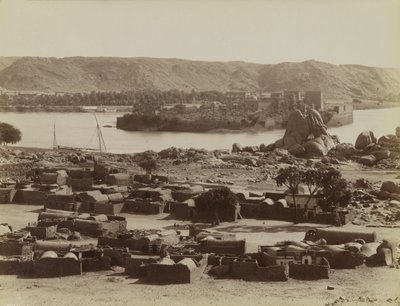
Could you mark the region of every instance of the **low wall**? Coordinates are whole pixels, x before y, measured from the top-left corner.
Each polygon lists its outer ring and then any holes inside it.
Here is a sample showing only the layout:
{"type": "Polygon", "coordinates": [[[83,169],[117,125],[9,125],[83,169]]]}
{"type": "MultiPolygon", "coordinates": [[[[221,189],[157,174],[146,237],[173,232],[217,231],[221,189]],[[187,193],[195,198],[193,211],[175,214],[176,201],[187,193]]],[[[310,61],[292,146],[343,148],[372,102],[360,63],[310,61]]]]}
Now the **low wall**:
{"type": "Polygon", "coordinates": [[[289,273],[289,269],[288,265],[274,265],[272,266],[262,267],[258,267],[256,274],[257,279],[261,281],[287,281],[288,279],[289,273]]]}
{"type": "Polygon", "coordinates": [[[111,261],[110,257],[106,256],[103,256],[98,258],[94,257],[84,258],[81,259],[82,267],[82,272],[94,272],[99,271],[110,270],[111,268],[111,261]]]}
{"type": "Polygon", "coordinates": [[[44,227],[38,226],[30,226],[26,227],[26,230],[30,232],[31,236],[35,236],[38,239],[50,239],[55,238],[57,230],[57,226],[55,225],[51,226],[44,227]]]}
{"type": "Polygon", "coordinates": [[[252,275],[256,274],[258,267],[257,261],[253,259],[235,259],[231,264],[231,274],[235,277],[243,278],[252,275]]]}
{"type": "Polygon", "coordinates": [[[12,203],[15,195],[17,191],[16,189],[12,188],[0,188],[0,204],[7,204],[12,203]]]}
{"type": "Polygon", "coordinates": [[[230,241],[224,240],[225,241],[219,240],[209,240],[202,242],[199,247],[198,251],[202,253],[206,253],[227,254],[231,254],[240,255],[245,253],[246,251],[246,241],[244,240],[234,240],[230,241]]]}
{"type": "Polygon", "coordinates": [[[324,259],[326,264],[325,265],[299,264],[293,263],[289,263],[289,278],[308,280],[329,279],[329,272],[330,268],[328,262],[324,259]]]}
{"type": "Polygon", "coordinates": [[[13,203],[17,203],[34,204],[44,205],[46,200],[46,193],[41,191],[28,190],[18,189],[14,197],[13,203]]]}
{"type": "Polygon", "coordinates": [[[125,265],[125,273],[133,277],[145,277],[146,271],[147,273],[146,269],[143,269],[143,265],[146,265],[154,263],[155,264],[159,258],[157,255],[157,257],[153,256],[149,257],[150,256],[133,256],[135,257],[130,257],[126,258],[125,265]]]}
{"type": "Polygon", "coordinates": [[[94,212],[97,214],[101,214],[112,215],[121,213],[121,212],[123,209],[125,204],[122,202],[120,203],[111,203],[107,204],[99,203],[95,203],[95,208],[94,212]]]}
{"type": "Polygon", "coordinates": [[[122,239],[107,237],[98,237],[98,245],[101,246],[120,247],[129,248],[129,250],[132,250],[147,251],[149,247],[150,239],[146,237],[137,238],[122,239]]]}
{"type": "Polygon", "coordinates": [[[240,204],[241,208],[240,212],[243,217],[246,218],[259,218],[261,214],[260,213],[260,208],[261,204],[259,203],[253,203],[241,202],[240,204]]]}
{"type": "Polygon", "coordinates": [[[110,258],[111,264],[112,266],[116,266],[125,267],[126,261],[127,258],[131,256],[132,255],[128,252],[127,252],[126,248],[117,248],[113,247],[115,248],[104,248],[103,250],[104,256],[106,256],[110,258]]]}
{"type": "Polygon", "coordinates": [[[44,259],[40,259],[34,262],[33,267],[33,275],[37,277],[60,277],[72,275],[80,275],[82,272],[82,265],[80,261],[70,258],[46,258],[44,259]]]}
{"type": "Polygon", "coordinates": [[[126,224],[127,224],[126,220],[119,220],[105,221],[105,222],[93,220],[81,219],[77,219],[70,220],[66,220],[58,222],[57,225],[58,228],[67,228],[72,231],[76,231],[94,237],[98,237],[112,233],[111,234],[123,231],[126,231],[126,224]]]}
{"type": "Polygon", "coordinates": [[[91,189],[93,185],[93,178],[83,178],[75,179],[68,177],[67,182],[68,185],[71,186],[73,191],[82,191],[91,190],[91,189]]]}
{"type": "Polygon", "coordinates": [[[26,260],[18,259],[12,258],[14,259],[0,259],[0,275],[26,275],[31,273],[33,268],[33,261],[31,260],[26,260]]]}
{"type": "Polygon", "coordinates": [[[131,178],[129,174],[121,173],[117,173],[115,174],[108,174],[105,178],[105,183],[108,185],[127,186],[129,186],[131,182],[131,178]]]}
{"type": "Polygon", "coordinates": [[[63,195],[57,194],[50,194],[47,196],[46,203],[46,204],[63,203],[71,203],[75,201],[76,200],[76,196],[71,194],[72,195],[67,195],[61,194],[63,195]]]}
{"type": "Polygon", "coordinates": [[[0,255],[5,256],[13,256],[18,255],[23,256],[27,258],[32,258],[33,250],[33,244],[24,242],[4,241],[0,241],[0,255]]]}
{"type": "Polygon", "coordinates": [[[163,202],[156,202],[143,199],[126,199],[125,202],[122,212],[144,213],[147,214],[158,214],[163,213],[165,205],[165,203],[163,202]]]}
{"type": "Polygon", "coordinates": [[[177,284],[192,283],[196,280],[200,278],[201,274],[203,273],[206,260],[202,260],[198,265],[191,259],[184,259],[178,263],[172,265],[156,264],[151,264],[147,265],[146,278],[147,281],[152,283],[173,284],[177,284]]]}

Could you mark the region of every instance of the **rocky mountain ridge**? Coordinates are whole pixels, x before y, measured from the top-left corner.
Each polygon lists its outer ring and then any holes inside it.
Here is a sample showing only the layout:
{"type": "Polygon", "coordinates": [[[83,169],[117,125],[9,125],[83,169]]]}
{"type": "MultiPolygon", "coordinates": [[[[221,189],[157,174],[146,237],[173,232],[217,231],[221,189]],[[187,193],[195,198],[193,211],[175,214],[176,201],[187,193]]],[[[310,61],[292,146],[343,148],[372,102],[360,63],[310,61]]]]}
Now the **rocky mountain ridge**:
{"type": "Polygon", "coordinates": [[[211,62],[176,59],[144,58],[84,57],[51,58],[37,57],[0,57],[0,87],[6,90],[22,92],[70,92],[115,91],[150,89],[165,90],[176,89],[186,91],[200,91],[215,90],[219,91],[240,90],[256,91],[261,90],[269,91],[292,90],[322,90],[326,96],[332,98],[355,97],[371,99],[395,99],[400,96],[400,69],[390,68],[379,68],[356,65],[337,65],[311,60],[298,63],[286,62],[278,64],[258,64],[242,62],[211,62]]]}

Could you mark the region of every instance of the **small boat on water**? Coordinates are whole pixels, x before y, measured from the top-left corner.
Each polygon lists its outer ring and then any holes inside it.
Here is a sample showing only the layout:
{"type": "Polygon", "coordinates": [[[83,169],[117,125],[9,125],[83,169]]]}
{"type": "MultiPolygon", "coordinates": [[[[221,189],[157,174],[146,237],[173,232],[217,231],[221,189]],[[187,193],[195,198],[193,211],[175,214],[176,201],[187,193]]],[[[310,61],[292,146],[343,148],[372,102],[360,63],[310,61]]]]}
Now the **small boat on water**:
{"type": "MultiPolygon", "coordinates": [[[[103,136],[96,116],[93,112],[94,117],[96,121],[96,129],[94,134],[89,141],[88,145],[89,144],[95,134],[98,142],[98,147],[97,149],[93,148],[87,148],[89,147],[83,148],[67,146],[62,146],[57,144],[56,131],[55,121],[54,119],[53,132],[53,150],[71,151],[71,152],[79,150],[79,151],[100,152],[107,152],[107,150],[103,136]]],[[[111,125],[107,125],[104,127],[112,127],[111,125]]]]}

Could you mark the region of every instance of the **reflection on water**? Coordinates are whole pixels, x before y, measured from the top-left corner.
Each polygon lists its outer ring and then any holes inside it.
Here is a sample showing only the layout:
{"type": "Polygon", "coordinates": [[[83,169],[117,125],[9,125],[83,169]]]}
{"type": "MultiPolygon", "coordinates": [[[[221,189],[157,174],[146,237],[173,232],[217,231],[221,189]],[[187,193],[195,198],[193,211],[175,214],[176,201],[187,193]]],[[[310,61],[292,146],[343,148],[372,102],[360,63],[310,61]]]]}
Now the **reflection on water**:
{"type": "MultiPolygon", "coordinates": [[[[152,150],[158,151],[171,146],[187,148],[230,149],[233,143],[237,142],[243,145],[258,145],[262,143],[267,144],[271,143],[283,136],[285,130],[278,130],[255,133],[187,133],[165,132],[129,132],[115,129],[116,117],[122,115],[117,113],[97,113],[97,117],[109,152],[120,153],[131,153],[152,150]],[[112,128],[102,127],[110,124],[112,128]]],[[[95,117],[90,113],[52,113],[48,112],[34,113],[10,113],[0,113],[0,122],[7,122],[19,128],[23,134],[22,141],[16,145],[31,147],[51,148],[53,143],[53,124],[55,119],[57,141],[58,145],[88,148],[98,148],[95,117]]],[[[377,137],[387,134],[394,134],[396,126],[400,126],[400,107],[390,109],[362,110],[354,111],[354,124],[329,129],[329,133],[338,135],[341,141],[354,143],[359,133],[364,130],[372,130],[377,137]]]]}

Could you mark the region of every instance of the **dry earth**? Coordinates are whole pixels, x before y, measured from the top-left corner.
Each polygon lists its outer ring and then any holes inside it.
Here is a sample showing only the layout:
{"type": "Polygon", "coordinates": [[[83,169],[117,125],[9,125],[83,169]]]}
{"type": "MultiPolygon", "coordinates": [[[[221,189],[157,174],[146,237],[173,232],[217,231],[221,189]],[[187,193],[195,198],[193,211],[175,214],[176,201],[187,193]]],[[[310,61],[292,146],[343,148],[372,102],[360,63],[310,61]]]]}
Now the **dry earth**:
{"type": "MultiPolygon", "coordinates": [[[[354,270],[332,270],[330,279],[317,281],[300,281],[291,279],[287,282],[251,282],[239,280],[224,279],[216,280],[204,274],[198,282],[188,285],[149,285],[123,275],[123,269],[115,266],[114,271],[99,272],[61,278],[36,279],[13,276],[0,276],[0,305],[76,305],[80,304],[113,305],[278,305],[400,305],[400,269],[386,267],[370,268],[363,266],[354,270]],[[327,286],[332,286],[335,290],[327,290],[327,286]]],[[[247,219],[234,223],[223,223],[211,230],[237,234],[238,238],[246,238],[248,245],[248,251],[255,251],[260,244],[268,244],[283,240],[301,240],[306,230],[317,225],[313,224],[302,224],[294,225],[288,222],[247,219]]],[[[7,222],[13,225],[17,229],[36,219],[40,206],[20,205],[0,205],[0,223],[7,222]]],[[[123,214],[128,218],[128,228],[143,228],[184,229],[187,222],[173,220],[166,215],[154,216],[146,216],[123,214]]],[[[377,228],[378,236],[393,239],[398,239],[400,229],[377,228]]],[[[360,230],[372,230],[361,226],[349,225],[345,228],[360,230]]]]}
{"type": "MultiPolygon", "coordinates": [[[[167,285],[163,286],[143,284],[137,279],[128,278],[121,273],[124,269],[116,267],[113,271],[94,273],[86,273],[80,276],[44,279],[22,278],[14,276],[0,276],[0,305],[75,305],[79,304],[120,305],[283,305],[400,305],[400,269],[386,267],[371,268],[363,266],[353,270],[332,270],[330,279],[317,281],[300,281],[291,279],[287,282],[250,282],[241,280],[213,279],[206,274],[196,283],[188,285],[167,285]],[[329,285],[335,290],[327,290],[329,285]]],[[[167,174],[180,180],[199,181],[229,181],[237,188],[258,191],[263,191],[276,188],[273,179],[259,180],[265,174],[265,170],[276,168],[279,164],[266,165],[262,168],[242,169],[203,168],[199,163],[185,163],[178,166],[172,165],[172,161],[163,160],[159,174],[167,174]]],[[[257,245],[270,244],[284,240],[301,240],[308,229],[319,225],[311,224],[294,224],[287,222],[264,220],[247,219],[234,223],[224,223],[210,230],[236,234],[238,238],[246,238],[249,252],[257,250],[257,245]]],[[[338,166],[346,179],[353,182],[360,178],[368,179],[372,183],[378,185],[385,180],[390,179],[399,181],[399,171],[363,167],[356,163],[348,162],[338,166]]],[[[24,227],[29,222],[35,221],[42,206],[0,204],[0,223],[7,222],[17,229],[24,227]]],[[[123,214],[128,219],[128,229],[158,228],[163,229],[180,229],[184,235],[188,222],[174,220],[166,214],[155,216],[123,214]]],[[[400,242],[400,228],[370,228],[350,224],[343,227],[350,230],[376,231],[380,239],[385,238],[400,242]]],[[[135,165],[129,163],[128,170],[134,172],[140,171],[135,165]]],[[[96,242],[92,239],[84,242],[96,242]]]]}

